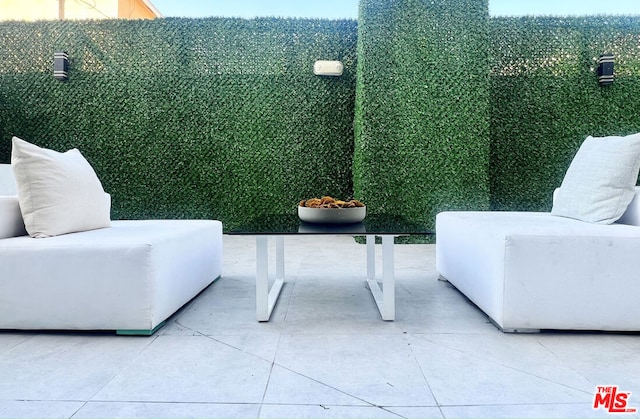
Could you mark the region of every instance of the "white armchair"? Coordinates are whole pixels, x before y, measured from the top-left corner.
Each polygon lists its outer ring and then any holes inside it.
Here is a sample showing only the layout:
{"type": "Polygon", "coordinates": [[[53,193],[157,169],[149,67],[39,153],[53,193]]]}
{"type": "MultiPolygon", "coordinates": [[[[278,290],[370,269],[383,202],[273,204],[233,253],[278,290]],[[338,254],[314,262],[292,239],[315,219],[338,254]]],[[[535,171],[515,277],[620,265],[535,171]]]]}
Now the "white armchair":
{"type": "Polygon", "coordinates": [[[548,329],[640,331],[640,305],[636,302],[640,290],[640,188],[635,188],[635,197],[620,220],[611,225],[595,224],[539,212],[444,212],[437,215],[436,228],[436,260],[438,272],[489,316],[496,325],[506,332],[528,332],[548,329]]]}
{"type": "MultiPolygon", "coordinates": [[[[152,334],[171,315],[221,275],[222,267],[222,223],[212,220],[166,220],[112,221],[111,227],[36,239],[26,235],[17,196],[0,196],[0,312],[0,329],[115,330],[122,334],[152,334]]],[[[0,193],[15,193],[10,165],[0,165],[0,193]]]]}

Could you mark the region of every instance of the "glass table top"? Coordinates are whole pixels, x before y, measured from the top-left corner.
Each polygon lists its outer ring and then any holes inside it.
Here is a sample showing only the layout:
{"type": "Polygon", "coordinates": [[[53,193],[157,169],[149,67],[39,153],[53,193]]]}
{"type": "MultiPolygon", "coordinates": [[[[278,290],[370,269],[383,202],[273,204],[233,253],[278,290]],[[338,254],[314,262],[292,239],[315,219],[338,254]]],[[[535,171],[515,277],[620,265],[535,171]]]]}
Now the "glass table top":
{"type": "Polygon", "coordinates": [[[319,224],[302,222],[296,214],[281,214],[262,217],[224,231],[227,235],[293,235],[307,234],[312,235],[316,234],[337,235],[430,235],[435,233],[424,225],[416,222],[408,221],[399,216],[383,214],[368,214],[362,222],[347,224],[319,224]]]}

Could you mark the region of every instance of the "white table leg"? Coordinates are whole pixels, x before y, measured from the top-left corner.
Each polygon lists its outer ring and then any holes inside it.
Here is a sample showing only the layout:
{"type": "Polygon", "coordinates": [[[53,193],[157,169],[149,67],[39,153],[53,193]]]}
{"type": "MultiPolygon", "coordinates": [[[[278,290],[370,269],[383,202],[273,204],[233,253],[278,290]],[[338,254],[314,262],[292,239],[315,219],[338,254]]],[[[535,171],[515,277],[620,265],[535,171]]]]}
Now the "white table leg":
{"type": "MultiPolygon", "coordinates": [[[[373,278],[369,278],[369,267],[373,262],[375,265],[375,253],[369,254],[369,237],[367,237],[367,260],[368,272],[367,283],[383,320],[391,321],[395,319],[395,289],[394,266],[394,235],[383,235],[382,238],[382,289],[376,280],[375,273],[373,278]]],[[[376,241],[372,240],[373,244],[376,241]]]]}
{"type": "Polygon", "coordinates": [[[280,279],[284,280],[284,236],[277,236],[276,239],[276,280],[280,279]]]}
{"type": "Polygon", "coordinates": [[[256,236],[256,317],[258,321],[268,321],[282,289],[284,282],[284,241],[283,237],[276,237],[276,278],[274,283],[269,290],[268,250],[268,236],[256,236]]]}
{"type": "Polygon", "coordinates": [[[383,320],[395,320],[395,288],[394,265],[394,236],[386,235],[382,237],[383,287],[383,311],[382,316],[383,320]]]}
{"type": "Polygon", "coordinates": [[[375,279],[375,235],[367,235],[366,238],[367,260],[367,279],[375,279]]]}
{"type": "Polygon", "coordinates": [[[269,320],[268,303],[269,286],[268,281],[268,240],[266,236],[256,236],[256,316],[258,321],[265,321],[269,320]]]}

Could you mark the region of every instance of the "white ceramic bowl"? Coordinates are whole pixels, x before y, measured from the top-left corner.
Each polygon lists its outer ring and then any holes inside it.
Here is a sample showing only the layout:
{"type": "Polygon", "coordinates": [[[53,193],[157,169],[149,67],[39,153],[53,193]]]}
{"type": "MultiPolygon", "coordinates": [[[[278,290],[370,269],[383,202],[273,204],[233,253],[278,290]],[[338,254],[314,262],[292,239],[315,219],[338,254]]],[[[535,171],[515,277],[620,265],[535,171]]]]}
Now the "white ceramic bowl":
{"type": "Polygon", "coordinates": [[[360,222],[366,217],[366,207],[340,208],[314,208],[298,206],[298,215],[301,220],[306,222],[313,223],[339,224],[356,223],[360,222]]]}

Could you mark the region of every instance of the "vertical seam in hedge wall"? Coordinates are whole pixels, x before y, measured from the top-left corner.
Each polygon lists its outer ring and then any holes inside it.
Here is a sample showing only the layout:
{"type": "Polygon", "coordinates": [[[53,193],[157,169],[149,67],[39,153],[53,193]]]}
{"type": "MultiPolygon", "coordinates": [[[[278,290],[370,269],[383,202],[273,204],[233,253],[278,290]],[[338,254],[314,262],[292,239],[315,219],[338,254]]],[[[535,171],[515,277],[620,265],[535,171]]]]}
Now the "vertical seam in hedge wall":
{"type": "Polygon", "coordinates": [[[489,141],[488,4],[482,0],[450,0],[426,2],[412,0],[388,1],[362,0],[360,4],[358,43],[358,68],[356,102],[356,146],[354,158],[354,193],[377,212],[400,213],[412,219],[423,221],[433,226],[436,212],[449,209],[487,209],[489,204],[489,141]]]}

